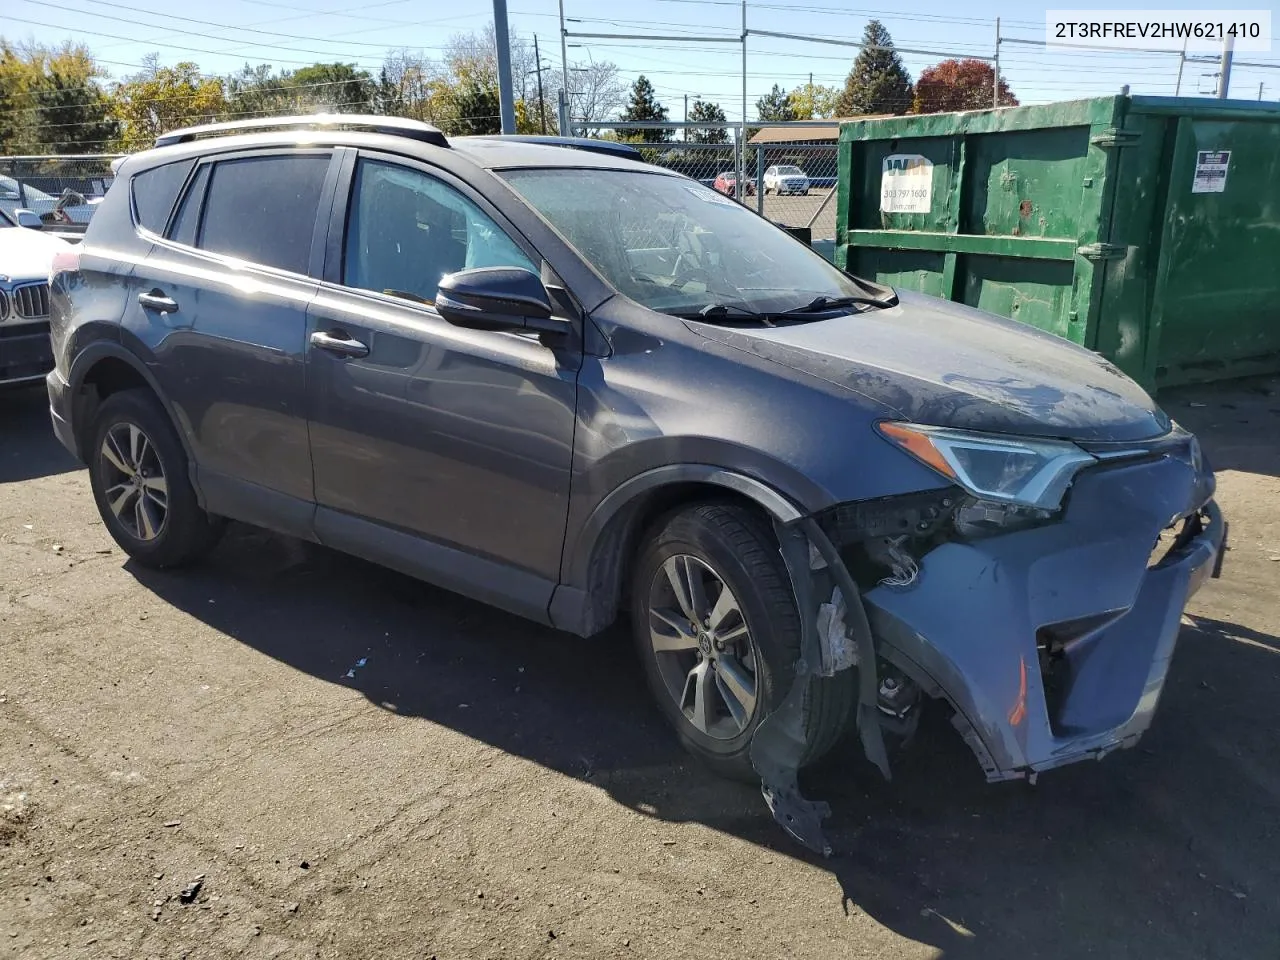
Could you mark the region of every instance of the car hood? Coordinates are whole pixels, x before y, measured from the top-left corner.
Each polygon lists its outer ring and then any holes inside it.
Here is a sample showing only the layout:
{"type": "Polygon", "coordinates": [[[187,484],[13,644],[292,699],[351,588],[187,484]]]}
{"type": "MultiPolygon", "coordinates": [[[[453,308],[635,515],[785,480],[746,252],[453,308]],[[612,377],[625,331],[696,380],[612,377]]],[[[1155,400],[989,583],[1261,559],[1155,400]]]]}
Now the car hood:
{"type": "Polygon", "coordinates": [[[15,281],[49,278],[54,253],[73,248],[68,242],[40,231],[21,227],[0,227],[0,275],[15,281]]]}
{"type": "Polygon", "coordinates": [[[770,328],[731,328],[691,322],[690,327],[705,336],[847,388],[888,408],[891,414],[917,422],[968,429],[1099,442],[1144,440],[1168,432],[1169,420],[1142,388],[1099,355],[1034,328],[955,303],[899,290],[897,306],[770,328]]]}

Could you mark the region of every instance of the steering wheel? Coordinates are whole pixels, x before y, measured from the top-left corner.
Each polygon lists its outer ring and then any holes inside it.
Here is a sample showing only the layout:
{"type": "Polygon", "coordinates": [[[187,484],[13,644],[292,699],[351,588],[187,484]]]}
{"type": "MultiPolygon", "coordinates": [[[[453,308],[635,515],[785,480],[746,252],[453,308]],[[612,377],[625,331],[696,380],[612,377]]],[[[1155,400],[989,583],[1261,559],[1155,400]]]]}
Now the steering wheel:
{"type": "Polygon", "coordinates": [[[677,261],[673,275],[673,285],[679,287],[690,282],[701,282],[709,288],[712,284],[712,279],[709,272],[701,266],[686,253],[681,253],[677,261]]]}

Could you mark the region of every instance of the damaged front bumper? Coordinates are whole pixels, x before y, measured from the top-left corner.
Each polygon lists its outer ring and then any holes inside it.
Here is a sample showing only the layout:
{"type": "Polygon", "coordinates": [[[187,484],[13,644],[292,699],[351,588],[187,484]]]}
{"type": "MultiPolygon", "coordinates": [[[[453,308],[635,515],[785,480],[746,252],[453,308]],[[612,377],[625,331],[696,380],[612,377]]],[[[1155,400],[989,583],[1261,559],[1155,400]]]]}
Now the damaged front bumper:
{"type": "Polygon", "coordinates": [[[860,589],[830,538],[810,517],[778,528],[779,537],[803,617],[802,655],[791,695],[758,729],[751,751],[766,799],[780,824],[812,850],[830,853],[820,825],[826,806],[803,799],[795,785],[806,692],[814,677],[857,663],[859,670],[859,733],[865,753],[888,776],[882,726],[888,726],[877,694],[883,673],[897,669],[927,694],[950,703],[955,723],[991,781],[1019,778],[1133,745],[1150,724],[1164,684],[1186,601],[1220,566],[1227,526],[1211,497],[1214,481],[1198,460],[1155,454],[1104,463],[1077,476],[1064,509],[1049,523],[975,539],[955,537],[932,543],[908,578],[894,577],[860,589]],[[841,663],[818,629],[818,611],[833,583],[849,602],[845,622],[854,656],[841,663]],[[1170,527],[1178,530],[1172,545],[1153,558],[1152,547],[1170,527]]]}
{"type": "Polygon", "coordinates": [[[931,694],[945,698],[955,709],[955,722],[978,757],[989,780],[1018,778],[1132,745],[1150,724],[1164,683],[1186,601],[1216,570],[1226,531],[1221,512],[1212,500],[1196,502],[1206,485],[1186,463],[1168,458],[1111,465],[1080,475],[1060,522],[972,542],[946,542],[927,554],[917,583],[905,591],[879,585],[862,596],[881,656],[899,667],[931,694]],[[1182,536],[1157,562],[1151,563],[1151,549],[1162,531],[1175,521],[1183,523],[1182,536]]]}

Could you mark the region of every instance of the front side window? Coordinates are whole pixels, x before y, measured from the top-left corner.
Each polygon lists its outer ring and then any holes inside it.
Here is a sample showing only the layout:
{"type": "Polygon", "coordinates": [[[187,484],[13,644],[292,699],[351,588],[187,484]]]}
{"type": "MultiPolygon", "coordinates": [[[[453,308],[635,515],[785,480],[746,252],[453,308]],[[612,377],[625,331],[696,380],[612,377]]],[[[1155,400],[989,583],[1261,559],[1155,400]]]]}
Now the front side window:
{"type": "Polygon", "coordinates": [[[357,169],[348,218],[342,282],[349,287],[370,290],[420,302],[434,302],[441,276],[465,269],[492,266],[518,267],[537,274],[539,270],[512,240],[478,206],[451,187],[425,173],[381,161],[361,160],[357,169]]]}
{"type": "Polygon", "coordinates": [[[695,313],[712,304],[734,304],[760,313],[798,308],[818,297],[868,296],[868,289],[777,227],[722,194],[684,177],[629,170],[513,169],[499,174],[618,291],[653,310],[676,314],[695,313]]]}
{"type": "Polygon", "coordinates": [[[200,248],[304,275],[307,271],[319,202],[330,159],[327,154],[300,154],[245,158],[218,162],[213,169],[204,203],[202,223],[197,242],[200,248]]]}

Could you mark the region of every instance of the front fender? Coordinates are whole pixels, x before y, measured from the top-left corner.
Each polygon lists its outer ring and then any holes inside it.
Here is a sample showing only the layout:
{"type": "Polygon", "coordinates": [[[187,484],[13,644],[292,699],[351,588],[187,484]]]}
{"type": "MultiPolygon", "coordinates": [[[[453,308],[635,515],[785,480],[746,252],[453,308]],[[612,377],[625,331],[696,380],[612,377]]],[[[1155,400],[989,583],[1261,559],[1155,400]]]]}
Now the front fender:
{"type": "Polygon", "coordinates": [[[752,500],[778,522],[792,523],[809,513],[796,500],[763,481],[741,472],[713,464],[689,463],[658,466],[635,475],[613,489],[593,509],[571,540],[567,539],[560,584],[553,595],[549,611],[552,622],[557,628],[588,636],[611,623],[619,586],[621,556],[636,508],[647,500],[648,495],[669,486],[692,483],[725,490],[752,500]]]}

